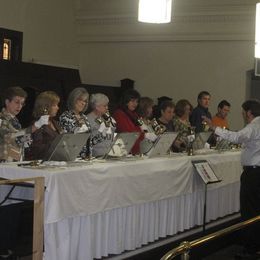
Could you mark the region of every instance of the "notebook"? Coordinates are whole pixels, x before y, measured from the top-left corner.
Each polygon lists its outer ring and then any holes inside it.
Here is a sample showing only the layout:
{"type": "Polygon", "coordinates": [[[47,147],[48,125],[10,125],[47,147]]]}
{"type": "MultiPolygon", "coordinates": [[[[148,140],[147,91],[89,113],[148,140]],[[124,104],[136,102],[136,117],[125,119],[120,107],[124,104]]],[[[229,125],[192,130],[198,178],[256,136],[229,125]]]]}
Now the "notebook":
{"type": "Polygon", "coordinates": [[[123,133],[116,133],[113,141],[111,145],[112,146],[109,146],[107,151],[104,157],[105,159],[110,158],[118,158],[125,157],[130,153],[132,148],[139,137],[140,135],[140,133],[136,132],[127,132],[123,133]]]}
{"type": "Polygon", "coordinates": [[[80,133],[76,134],[72,133],[65,133],[57,136],[56,137],[49,148],[43,161],[75,161],[75,160],[79,154],[83,147],[87,142],[88,138],[90,137],[90,133],[80,133]]]}
{"type": "Polygon", "coordinates": [[[145,153],[142,153],[146,155],[149,157],[156,157],[165,156],[169,154],[170,147],[171,147],[178,134],[177,132],[166,132],[159,136],[158,136],[157,140],[153,143],[149,150],[145,151],[142,151],[145,153]]]}

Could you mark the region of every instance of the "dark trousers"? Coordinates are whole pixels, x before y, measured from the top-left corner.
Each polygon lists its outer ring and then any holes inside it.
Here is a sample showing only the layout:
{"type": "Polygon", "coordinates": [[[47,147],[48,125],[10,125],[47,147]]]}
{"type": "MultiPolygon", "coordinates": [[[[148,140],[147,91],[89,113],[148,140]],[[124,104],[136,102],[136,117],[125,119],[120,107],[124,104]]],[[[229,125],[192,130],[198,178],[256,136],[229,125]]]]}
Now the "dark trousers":
{"type": "MultiPolygon", "coordinates": [[[[243,221],[254,217],[260,214],[260,167],[258,168],[244,167],[244,170],[241,176],[240,199],[241,216],[243,221]]],[[[243,241],[246,248],[249,252],[254,252],[260,250],[260,223],[250,226],[244,230],[243,235],[244,233],[243,241]]]]}

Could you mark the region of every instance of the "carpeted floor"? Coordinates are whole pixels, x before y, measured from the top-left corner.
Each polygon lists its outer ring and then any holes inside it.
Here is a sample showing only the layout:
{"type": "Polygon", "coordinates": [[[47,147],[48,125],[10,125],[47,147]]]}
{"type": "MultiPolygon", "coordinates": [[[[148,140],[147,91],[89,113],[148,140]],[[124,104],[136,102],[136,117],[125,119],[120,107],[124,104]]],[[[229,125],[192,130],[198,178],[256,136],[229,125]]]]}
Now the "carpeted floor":
{"type": "Polygon", "coordinates": [[[202,258],[202,260],[229,260],[234,259],[234,257],[237,253],[241,252],[243,248],[241,246],[237,245],[231,245],[231,246],[224,248],[216,252],[211,254],[206,257],[202,258]]]}

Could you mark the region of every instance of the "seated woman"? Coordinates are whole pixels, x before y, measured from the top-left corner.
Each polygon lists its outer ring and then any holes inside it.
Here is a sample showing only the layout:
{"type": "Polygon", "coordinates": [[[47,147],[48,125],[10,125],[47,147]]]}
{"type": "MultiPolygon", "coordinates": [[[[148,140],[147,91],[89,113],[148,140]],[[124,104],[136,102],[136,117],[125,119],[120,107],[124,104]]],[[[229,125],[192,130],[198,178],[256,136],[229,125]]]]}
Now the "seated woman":
{"type": "Polygon", "coordinates": [[[116,128],[117,132],[138,132],[142,134],[140,136],[134,145],[131,151],[131,153],[135,155],[140,153],[140,143],[144,138],[144,133],[141,128],[142,122],[140,121],[140,117],[137,112],[138,102],[139,104],[140,94],[135,90],[130,89],[126,91],[122,95],[120,107],[115,111],[113,116],[117,123],[116,128]]]}
{"type": "Polygon", "coordinates": [[[23,151],[26,146],[28,146],[31,140],[30,133],[34,132],[43,125],[48,123],[48,117],[42,117],[36,122],[31,126],[23,130],[22,127],[16,116],[19,114],[25,103],[27,97],[27,93],[20,87],[9,87],[4,91],[3,98],[4,107],[0,113],[0,161],[17,161],[23,159],[23,151]]]}
{"type": "MultiPolygon", "coordinates": [[[[73,89],[70,93],[67,100],[67,104],[68,110],[63,113],[62,114],[59,119],[60,123],[60,125],[65,132],[70,133],[75,133],[90,132],[90,125],[86,115],[84,113],[87,109],[88,107],[89,95],[86,89],[81,87],[80,87],[73,89]]],[[[91,155],[90,154],[91,152],[88,144],[86,144],[82,149],[80,153],[81,158],[86,158],[91,155]]]]}
{"type": "MultiPolygon", "coordinates": [[[[145,133],[145,137],[141,143],[140,144],[140,150],[142,154],[144,154],[148,151],[150,150],[153,145],[153,142],[157,139],[157,135],[161,134],[161,132],[157,130],[159,129],[154,127],[155,126],[154,122],[155,123],[154,119],[152,119],[153,113],[153,109],[154,103],[152,99],[148,97],[141,97],[140,100],[138,108],[138,113],[142,119],[142,123],[141,128],[145,133]]],[[[156,125],[160,128],[159,124],[156,125]]]]}
{"type": "Polygon", "coordinates": [[[56,93],[52,91],[46,91],[39,94],[36,98],[34,106],[33,115],[36,120],[40,118],[41,116],[45,115],[49,116],[48,124],[43,126],[37,130],[32,134],[32,143],[30,147],[29,152],[26,157],[30,160],[35,160],[44,159],[45,156],[52,142],[56,136],[63,132],[58,123],[54,118],[59,110],[59,106],[60,98],[56,93]]]}
{"type": "Polygon", "coordinates": [[[107,96],[101,93],[97,93],[90,96],[90,106],[92,111],[87,115],[91,128],[91,138],[92,156],[97,157],[105,155],[108,151],[111,146],[113,140],[114,134],[116,127],[116,123],[114,119],[110,116],[108,110],[108,106],[109,100],[107,96]]]}
{"type": "Polygon", "coordinates": [[[157,100],[157,105],[154,105],[153,108],[153,117],[155,118],[159,118],[160,116],[160,108],[162,103],[166,101],[172,101],[172,98],[167,96],[160,96],[162,97],[158,97],[157,100]]]}
{"type": "MultiPolygon", "coordinates": [[[[0,162],[13,161],[19,161],[23,159],[23,149],[28,142],[30,142],[30,133],[36,130],[46,123],[46,117],[41,119],[34,124],[26,129],[22,129],[22,127],[16,116],[19,114],[25,103],[28,94],[20,87],[8,87],[2,95],[4,107],[0,113],[0,162]]],[[[16,242],[19,231],[19,226],[21,214],[19,203],[10,207],[4,208],[1,212],[0,231],[1,229],[0,248],[0,259],[12,259],[12,249],[17,246],[16,242]]]]}
{"type": "Polygon", "coordinates": [[[153,113],[153,109],[154,103],[152,99],[148,97],[141,97],[139,102],[138,111],[139,116],[143,119],[143,122],[146,126],[150,125],[150,120],[152,119],[153,113]]]}
{"type": "Polygon", "coordinates": [[[181,152],[186,151],[188,143],[188,137],[191,133],[191,125],[189,121],[189,118],[192,111],[192,106],[188,100],[184,99],[177,101],[175,108],[175,113],[176,115],[173,120],[173,123],[175,131],[179,133],[178,136],[175,141],[173,147],[175,152],[181,152]]]}
{"type": "Polygon", "coordinates": [[[163,125],[166,129],[167,132],[174,132],[175,128],[174,130],[173,120],[175,108],[174,103],[171,101],[164,101],[160,106],[160,117],[157,119],[159,124],[163,125]]]}

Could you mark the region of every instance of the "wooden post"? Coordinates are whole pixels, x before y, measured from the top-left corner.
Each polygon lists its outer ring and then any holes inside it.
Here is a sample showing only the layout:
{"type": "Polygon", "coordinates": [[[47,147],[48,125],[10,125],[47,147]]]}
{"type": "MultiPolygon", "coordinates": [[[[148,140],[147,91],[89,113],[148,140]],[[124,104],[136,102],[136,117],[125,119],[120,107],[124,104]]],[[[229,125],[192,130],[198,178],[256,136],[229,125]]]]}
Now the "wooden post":
{"type": "Polygon", "coordinates": [[[44,210],[44,177],[39,177],[35,179],[34,202],[34,206],[33,227],[33,260],[42,260],[43,258],[43,236],[44,210]]]}

